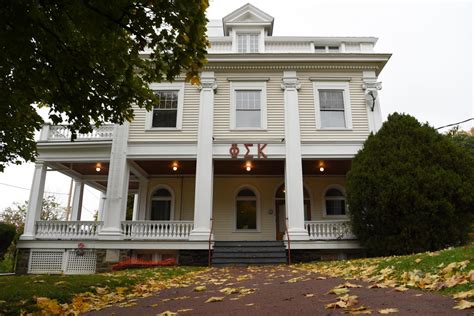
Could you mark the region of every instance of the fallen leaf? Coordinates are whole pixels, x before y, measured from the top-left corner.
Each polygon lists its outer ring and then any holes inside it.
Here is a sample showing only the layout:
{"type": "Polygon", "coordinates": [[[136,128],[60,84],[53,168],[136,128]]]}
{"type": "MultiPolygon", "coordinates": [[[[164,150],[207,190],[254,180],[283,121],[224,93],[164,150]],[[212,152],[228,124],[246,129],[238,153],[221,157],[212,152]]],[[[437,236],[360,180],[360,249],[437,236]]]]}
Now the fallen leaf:
{"type": "Polygon", "coordinates": [[[165,311],[163,312],[155,315],[158,316],[172,316],[177,315],[177,313],[169,311],[165,311]]]}
{"type": "Polygon", "coordinates": [[[469,298],[474,296],[474,289],[471,290],[463,292],[460,292],[453,295],[453,298],[458,299],[462,299],[469,298]]]}
{"type": "Polygon", "coordinates": [[[423,260],[420,258],[418,258],[414,261],[417,263],[421,262],[423,260]]]}
{"type": "Polygon", "coordinates": [[[337,287],[332,289],[327,293],[329,294],[333,294],[340,295],[348,293],[350,291],[346,288],[337,288],[337,287]]]}
{"type": "Polygon", "coordinates": [[[314,297],[314,294],[305,294],[305,297],[314,297]]]}
{"type": "Polygon", "coordinates": [[[239,293],[239,289],[235,288],[227,288],[229,287],[219,290],[219,292],[223,293],[227,295],[239,293]]]}
{"type": "Polygon", "coordinates": [[[211,297],[206,301],[205,302],[205,303],[218,302],[219,302],[223,301],[224,297],[211,297]]]}
{"type": "Polygon", "coordinates": [[[185,312],[194,310],[190,308],[188,309],[180,309],[176,312],[185,312]]]}
{"type": "Polygon", "coordinates": [[[206,290],[206,286],[198,286],[194,288],[193,291],[197,292],[201,292],[206,290]]]}
{"type": "Polygon", "coordinates": [[[468,309],[474,307],[474,302],[472,302],[465,300],[461,300],[457,305],[452,308],[461,310],[465,309],[468,309]]]}
{"type": "Polygon", "coordinates": [[[395,288],[395,291],[402,292],[408,291],[408,287],[407,289],[406,287],[402,285],[403,286],[399,286],[395,288]]]}
{"type": "Polygon", "coordinates": [[[381,314],[386,314],[397,313],[400,311],[396,308],[388,308],[384,309],[381,309],[377,311],[381,314]]]}
{"type": "Polygon", "coordinates": [[[59,282],[55,282],[54,285],[58,286],[67,283],[64,281],[57,281],[59,282]]]}
{"type": "Polygon", "coordinates": [[[244,305],[248,306],[253,306],[255,304],[253,303],[249,303],[244,305]]]}

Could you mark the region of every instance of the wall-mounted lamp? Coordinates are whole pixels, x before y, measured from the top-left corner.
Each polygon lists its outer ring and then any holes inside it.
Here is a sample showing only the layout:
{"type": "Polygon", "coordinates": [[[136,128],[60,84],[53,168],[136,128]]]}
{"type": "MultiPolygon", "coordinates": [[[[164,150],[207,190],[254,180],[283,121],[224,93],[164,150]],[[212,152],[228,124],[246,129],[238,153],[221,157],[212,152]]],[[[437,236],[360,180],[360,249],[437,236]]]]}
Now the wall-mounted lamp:
{"type": "Polygon", "coordinates": [[[319,163],[319,170],[320,172],[324,172],[325,170],[324,163],[325,162],[321,161],[319,163]]]}
{"type": "Polygon", "coordinates": [[[100,172],[102,167],[101,165],[102,164],[98,162],[98,164],[97,162],[95,168],[96,172],[100,172]]]}
{"type": "Polygon", "coordinates": [[[176,172],[178,169],[178,162],[174,161],[176,162],[173,162],[172,166],[172,170],[176,172]]]}
{"type": "Polygon", "coordinates": [[[252,165],[250,161],[247,161],[245,165],[246,167],[246,171],[249,172],[251,171],[252,167],[252,165]]]}

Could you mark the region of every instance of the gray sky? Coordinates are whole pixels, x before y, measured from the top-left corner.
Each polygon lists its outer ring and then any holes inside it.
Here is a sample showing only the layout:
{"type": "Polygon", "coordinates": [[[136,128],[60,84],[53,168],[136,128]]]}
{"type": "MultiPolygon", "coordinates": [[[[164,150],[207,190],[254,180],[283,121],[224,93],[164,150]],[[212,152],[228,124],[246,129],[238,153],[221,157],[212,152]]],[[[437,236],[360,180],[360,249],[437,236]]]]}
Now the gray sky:
{"type": "MultiPolygon", "coordinates": [[[[334,1],[298,0],[286,1],[264,0],[252,0],[252,4],[275,18],[273,35],[278,36],[377,36],[379,40],[375,48],[376,52],[394,54],[378,79],[384,84],[379,96],[384,117],[393,112],[404,112],[412,115],[422,122],[427,122],[436,127],[460,121],[474,116],[473,95],[473,6],[471,1],[434,2],[430,1],[334,1]]],[[[0,211],[14,202],[28,200],[33,168],[32,164],[25,165],[7,167],[4,173],[0,173],[0,182],[24,188],[22,189],[10,187],[0,184],[0,211]]],[[[208,15],[209,19],[219,19],[248,2],[236,0],[210,0],[208,15]]],[[[67,178],[55,172],[49,172],[47,178],[45,191],[62,193],[56,195],[65,206],[69,185],[67,178]]],[[[91,218],[93,210],[97,209],[99,192],[93,189],[85,188],[83,219],[91,218]]],[[[461,126],[466,129],[474,126],[472,121],[461,126]]]]}

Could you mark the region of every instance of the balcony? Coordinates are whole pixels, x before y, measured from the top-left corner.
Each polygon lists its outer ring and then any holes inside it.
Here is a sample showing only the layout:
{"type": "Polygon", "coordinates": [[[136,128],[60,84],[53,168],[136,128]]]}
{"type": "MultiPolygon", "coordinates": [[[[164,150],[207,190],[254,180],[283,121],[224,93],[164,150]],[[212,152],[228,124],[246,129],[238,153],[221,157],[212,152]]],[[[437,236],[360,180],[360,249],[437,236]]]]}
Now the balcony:
{"type": "MultiPolygon", "coordinates": [[[[187,240],[193,228],[193,221],[122,221],[122,239],[127,240],[187,240]]],[[[101,221],[36,221],[36,238],[50,240],[92,240],[97,239],[103,224],[101,221]]]]}
{"type": "MultiPolygon", "coordinates": [[[[40,142],[71,142],[71,131],[69,130],[67,125],[54,125],[44,124],[40,136],[40,142]]],[[[99,127],[93,127],[93,131],[89,133],[78,133],[75,142],[100,141],[108,141],[112,140],[114,131],[114,124],[107,124],[99,127]]]]}

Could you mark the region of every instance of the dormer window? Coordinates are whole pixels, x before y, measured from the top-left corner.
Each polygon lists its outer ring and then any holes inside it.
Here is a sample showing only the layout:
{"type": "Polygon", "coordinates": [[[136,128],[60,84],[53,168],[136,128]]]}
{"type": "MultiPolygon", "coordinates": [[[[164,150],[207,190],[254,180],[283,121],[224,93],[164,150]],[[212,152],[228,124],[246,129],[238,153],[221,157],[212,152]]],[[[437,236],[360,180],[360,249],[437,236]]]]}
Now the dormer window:
{"type": "Polygon", "coordinates": [[[237,34],[237,51],[240,53],[258,53],[259,51],[259,34],[255,33],[240,33],[242,34],[237,34]]]}

